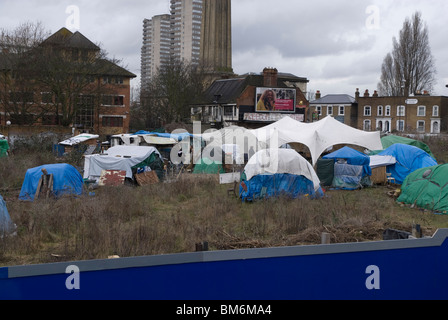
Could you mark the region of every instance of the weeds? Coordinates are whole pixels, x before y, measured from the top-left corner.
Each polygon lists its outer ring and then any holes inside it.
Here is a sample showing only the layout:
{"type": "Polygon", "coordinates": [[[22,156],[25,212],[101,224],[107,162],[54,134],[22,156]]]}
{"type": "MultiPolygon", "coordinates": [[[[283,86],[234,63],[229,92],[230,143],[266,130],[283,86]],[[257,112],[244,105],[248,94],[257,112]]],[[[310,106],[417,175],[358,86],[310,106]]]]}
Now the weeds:
{"type": "Polygon", "coordinates": [[[322,231],[330,233],[333,242],[344,242],[381,240],[383,231],[387,228],[410,230],[413,223],[420,223],[426,235],[431,235],[438,228],[448,226],[448,217],[398,206],[393,198],[387,197],[387,187],[374,187],[356,191],[328,191],[324,199],[314,200],[306,198],[293,200],[285,198],[270,199],[253,203],[242,203],[241,200],[227,194],[228,186],[220,186],[215,177],[199,176],[185,174],[176,182],[140,187],[125,186],[113,188],[105,187],[95,190],[95,196],[84,195],[76,198],[48,199],[31,202],[18,201],[18,193],[27,168],[55,162],[51,152],[43,152],[39,155],[27,154],[16,154],[9,158],[0,159],[0,186],[13,222],[17,225],[17,236],[0,239],[0,265],[15,265],[106,258],[111,255],[123,257],[177,253],[194,251],[196,243],[207,241],[211,250],[314,244],[320,243],[322,231]]]}

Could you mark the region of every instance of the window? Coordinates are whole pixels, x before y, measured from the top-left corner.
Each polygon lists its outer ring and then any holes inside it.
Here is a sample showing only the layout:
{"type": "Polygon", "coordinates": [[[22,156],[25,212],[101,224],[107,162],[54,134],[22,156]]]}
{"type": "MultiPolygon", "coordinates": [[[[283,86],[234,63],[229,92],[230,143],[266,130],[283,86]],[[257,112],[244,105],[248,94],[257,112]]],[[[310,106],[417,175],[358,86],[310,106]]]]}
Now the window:
{"type": "Polygon", "coordinates": [[[233,116],[234,114],[233,107],[224,107],[224,115],[227,116],[233,116]]]}
{"type": "Polygon", "coordinates": [[[397,123],[397,130],[401,132],[404,132],[404,128],[405,122],[404,120],[398,120],[397,123]]]}
{"type": "Polygon", "coordinates": [[[387,117],[391,116],[391,107],[389,104],[387,107],[386,105],[385,112],[385,116],[389,116],[387,117]]]}
{"type": "Polygon", "coordinates": [[[102,105],[105,106],[123,106],[124,104],[124,96],[102,95],[102,105]]]}
{"type": "Polygon", "coordinates": [[[397,109],[397,116],[405,116],[405,108],[406,110],[405,106],[398,106],[397,109]]]}
{"type": "Polygon", "coordinates": [[[369,120],[364,120],[363,126],[363,130],[366,131],[371,131],[371,121],[369,120]]]}
{"type": "Polygon", "coordinates": [[[365,106],[364,109],[364,116],[371,116],[371,106],[365,106]]]}
{"type": "Polygon", "coordinates": [[[383,116],[383,106],[379,105],[381,106],[378,106],[377,111],[377,116],[383,116]]]}
{"type": "Polygon", "coordinates": [[[424,133],[425,131],[425,121],[421,120],[417,122],[417,131],[420,133],[424,133]]]}
{"type": "Polygon", "coordinates": [[[435,117],[439,117],[439,106],[435,105],[436,106],[433,106],[432,116],[435,117]]]}
{"type": "Polygon", "coordinates": [[[105,127],[123,127],[123,118],[121,117],[108,117],[104,116],[106,117],[102,117],[102,126],[105,127]]]}
{"type": "Polygon", "coordinates": [[[343,106],[339,106],[339,110],[338,115],[340,116],[344,116],[345,114],[345,107],[343,106]]]}
{"type": "Polygon", "coordinates": [[[316,111],[319,116],[323,115],[322,114],[322,107],[320,106],[316,106],[316,111]]]}
{"type": "Polygon", "coordinates": [[[328,105],[327,108],[327,115],[333,115],[333,106],[332,105],[328,105]]]}
{"type": "Polygon", "coordinates": [[[426,116],[426,106],[418,106],[417,111],[417,116],[422,117],[426,116]]]}

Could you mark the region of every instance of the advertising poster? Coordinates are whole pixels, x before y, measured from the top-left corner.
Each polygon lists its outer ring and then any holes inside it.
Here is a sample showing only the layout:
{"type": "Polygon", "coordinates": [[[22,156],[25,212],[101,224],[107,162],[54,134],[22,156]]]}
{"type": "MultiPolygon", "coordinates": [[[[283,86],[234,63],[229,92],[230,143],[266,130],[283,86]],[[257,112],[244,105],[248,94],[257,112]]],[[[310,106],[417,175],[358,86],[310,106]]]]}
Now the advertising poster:
{"type": "Polygon", "coordinates": [[[256,112],[282,112],[291,113],[295,112],[296,98],[296,89],[280,88],[256,88],[256,112]]]}

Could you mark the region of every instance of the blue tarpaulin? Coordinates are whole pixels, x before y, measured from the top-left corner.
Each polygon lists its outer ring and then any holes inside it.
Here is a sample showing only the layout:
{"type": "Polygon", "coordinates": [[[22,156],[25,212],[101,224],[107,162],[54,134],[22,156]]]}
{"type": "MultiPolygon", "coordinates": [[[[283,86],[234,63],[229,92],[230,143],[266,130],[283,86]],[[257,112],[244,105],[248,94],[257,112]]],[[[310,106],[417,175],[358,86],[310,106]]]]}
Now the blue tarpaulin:
{"type": "Polygon", "coordinates": [[[309,180],[305,177],[300,175],[286,174],[266,174],[264,175],[258,175],[253,177],[248,181],[243,181],[240,185],[240,196],[245,201],[253,201],[267,198],[283,196],[293,198],[307,197],[314,198],[318,198],[324,196],[321,187],[316,192],[313,182],[309,180]]]}
{"type": "Polygon", "coordinates": [[[323,157],[323,159],[334,159],[335,162],[339,159],[347,160],[347,164],[352,165],[359,166],[363,166],[363,176],[367,175],[370,176],[372,175],[372,171],[370,165],[370,157],[356,150],[349,147],[344,147],[330,154],[323,157]]]}
{"type": "Polygon", "coordinates": [[[387,155],[393,156],[396,158],[397,162],[393,165],[387,167],[387,172],[391,174],[395,179],[397,184],[403,184],[404,181],[409,174],[417,170],[422,168],[436,166],[437,162],[426,152],[419,148],[414,146],[403,144],[395,144],[378,154],[382,156],[387,155]]]}
{"type": "Polygon", "coordinates": [[[53,174],[53,193],[56,198],[65,195],[81,195],[83,190],[83,179],[80,173],[72,166],[68,164],[51,164],[49,165],[45,165],[27,170],[25,177],[19,197],[20,200],[33,201],[38,185],[40,179],[42,175],[42,169],[46,169],[49,174],[53,174]]]}
{"type": "Polygon", "coordinates": [[[11,219],[4,200],[2,196],[0,194],[0,238],[14,231],[15,227],[11,219]]]}

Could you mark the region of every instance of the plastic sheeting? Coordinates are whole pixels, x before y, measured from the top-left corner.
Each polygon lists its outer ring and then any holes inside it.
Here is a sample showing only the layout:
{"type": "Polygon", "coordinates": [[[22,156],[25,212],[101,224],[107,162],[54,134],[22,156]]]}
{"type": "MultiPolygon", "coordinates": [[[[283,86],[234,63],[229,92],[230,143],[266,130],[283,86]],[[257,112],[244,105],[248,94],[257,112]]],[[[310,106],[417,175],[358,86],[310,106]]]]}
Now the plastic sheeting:
{"type": "Polygon", "coordinates": [[[34,197],[37,190],[38,184],[42,174],[42,169],[46,169],[49,174],[53,174],[53,192],[54,196],[59,197],[65,195],[81,195],[83,190],[83,179],[80,173],[72,166],[68,164],[51,164],[29,169],[27,170],[19,197],[20,200],[29,201],[34,201],[34,197]]]}
{"type": "Polygon", "coordinates": [[[302,175],[313,182],[316,191],[320,186],[320,181],[312,165],[304,158],[294,150],[290,149],[266,149],[258,152],[253,156],[249,160],[245,167],[244,171],[247,180],[251,180],[254,176],[262,174],[282,174],[286,173],[296,175],[302,175]]]}
{"type": "Polygon", "coordinates": [[[0,196],[0,238],[11,233],[15,230],[15,226],[12,221],[6,206],[6,203],[1,195],[0,196]]]}
{"type": "Polygon", "coordinates": [[[399,202],[417,206],[417,207],[427,209],[446,214],[448,213],[448,164],[424,168],[418,170],[408,175],[403,183],[400,196],[397,200],[399,202]]]}
{"type": "Polygon", "coordinates": [[[427,153],[421,149],[417,147],[409,145],[401,144],[395,144],[379,154],[381,156],[387,156],[387,155],[395,157],[396,163],[387,167],[387,172],[392,174],[390,175],[395,178],[397,184],[402,184],[408,175],[413,172],[419,169],[438,165],[437,162],[427,153]]]}
{"type": "Polygon", "coordinates": [[[126,171],[126,177],[132,179],[133,179],[133,173],[132,168],[146,161],[154,152],[162,160],[160,153],[154,147],[136,146],[115,146],[107,150],[105,154],[86,156],[84,166],[84,179],[96,179],[100,177],[102,170],[117,170],[126,171]]]}
{"type": "Polygon", "coordinates": [[[337,189],[351,190],[355,190],[363,186],[362,181],[364,176],[363,173],[363,166],[358,166],[354,165],[346,164],[335,163],[334,170],[334,177],[333,182],[331,186],[337,189]]]}
{"type": "Polygon", "coordinates": [[[370,165],[370,157],[356,150],[349,147],[344,147],[330,154],[323,157],[323,159],[333,159],[335,162],[339,159],[343,159],[347,161],[347,164],[359,166],[363,166],[363,175],[372,176],[372,171],[370,165]]]}
{"type": "Polygon", "coordinates": [[[321,187],[315,190],[313,182],[303,176],[288,174],[275,174],[273,175],[258,175],[247,181],[242,181],[240,185],[240,197],[245,201],[252,201],[274,197],[283,197],[298,198],[303,197],[318,198],[324,196],[321,187]]]}

